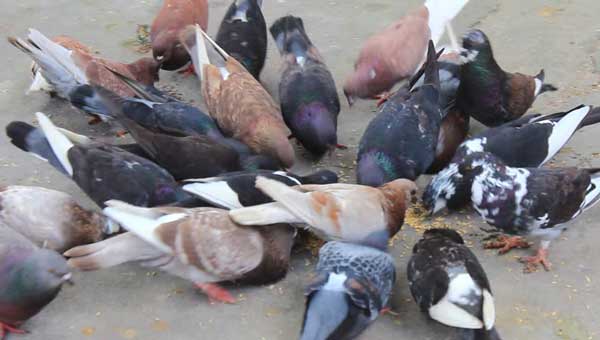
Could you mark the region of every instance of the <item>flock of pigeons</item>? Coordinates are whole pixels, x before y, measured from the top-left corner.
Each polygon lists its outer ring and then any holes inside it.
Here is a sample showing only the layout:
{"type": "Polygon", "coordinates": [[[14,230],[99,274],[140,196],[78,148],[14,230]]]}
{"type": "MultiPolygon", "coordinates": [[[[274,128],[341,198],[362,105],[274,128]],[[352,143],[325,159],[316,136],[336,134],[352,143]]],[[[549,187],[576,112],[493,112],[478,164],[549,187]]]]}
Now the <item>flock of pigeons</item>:
{"type": "MultiPolygon", "coordinates": [[[[150,29],[153,55],[128,64],[101,58],[81,43],[65,35],[50,39],[32,28],[26,39],[9,37],[10,43],[34,59],[32,90],[45,90],[101,120],[118,122],[134,139],[135,144],[110,144],[58,127],[41,111],[35,114],[40,127],[16,120],[5,129],[14,146],[42,158],[70,178],[102,209],[102,214],[83,209],[69,194],[38,187],[6,186],[0,193],[0,339],[9,332],[21,333],[19,326],[53,300],[64,283],[71,281],[71,270],[97,270],[131,262],[160,269],[193,282],[213,300],[232,303],[236,300],[217,283],[227,281],[261,285],[286,276],[296,227],[305,227],[328,242],[320,249],[315,278],[308,284],[306,309],[300,339],[353,339],[385,310],[396,277],[393,258],[386,252],[389,239],[401,229],[407,207],[416,201],[418,188],[413,181],[423,173],[436,174],[423,193],[423,203],[430,213],[471,205],[490,224],[508,235],[488,244],[503,253],[515,247],[530,247],[523,235],[542,239],[537,255],[523,259],[529,272],[540,264],[549,269],[548,246],[574,218],[600,198],[600,169],[542,168],[581,127],[600,122],[600,111],[584,104],[564,113],[523,116],[540,93],[558,90],[545,82],[543,70],[536,77],[503,71],[495,61],[488,37],[478,29],[466,33],[459,47],[449,24],[468,1],[431,0],[365,41],[352,73],[342,88],[350,105],[358,98],[379,98],[379,112],[366,129],[358,150],[356,184],[342,184],[335,173],[326,169],[303,177],[284,170],[294,165],[295,153],[289,140],[292,136],[317,157],[337,147],[337,121],[340,105],[334,80],[298,17],[284,16],[269,27],[284,64],[279,87],[279,106],[257,80],[266,59],[267,29],[259,0],[234,0],[226,14],[214,42],[206,33],[208,8],[206,0],[166,0],[150,29]],[[188,71],[198,74],[208,114],[153,87],[160,70],[178,70],[191,63],[188,71]],[[467,139],[470,117],[490,128],[467,139]],[[435,45],[447,29],[453,46],[436,51],[435,45]],[[400,81],[403,85],[394,94],[389,92],[400,81]]],[[[464,339],[498,339],[492,290],[483,268],[455,230],[431,228],[415,246],[408,267],[409,288],[421,309],[438,322],[464,330],[464,339]]]]}

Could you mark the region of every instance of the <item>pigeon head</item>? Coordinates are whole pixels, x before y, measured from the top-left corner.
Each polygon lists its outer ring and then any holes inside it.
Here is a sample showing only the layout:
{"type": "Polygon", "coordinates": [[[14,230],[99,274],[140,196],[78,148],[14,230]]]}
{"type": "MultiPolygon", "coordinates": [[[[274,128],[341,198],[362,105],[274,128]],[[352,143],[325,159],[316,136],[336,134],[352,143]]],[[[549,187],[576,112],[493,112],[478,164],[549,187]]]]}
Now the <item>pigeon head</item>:
{"type": "Polygon", "coordinates": [[[470,31],[464,35],[462,45],[463,49],[461,55],[464,61],[470,62],[476,59],[480,54],[487,55],[491,56],[492,52],[491,45],[487,36],[480,30],[475,29],[470,31]]]}
{"type": "Polygon", "coordinates": [[[437,238],[448,239],[458,244],[464,244],[464,241],[460,234],[454,230],[445,228],[436,228],[430,229],[425,231],[423,235],[424,239],[432,239],[437,238]]]}
{"type": "Polygon", "coordinates": [[[447,207],[451,209],[459,209],[468,202],[468,198],[470,194],[468,187],[464,185],[463,175],[459,173],[459,165],[456,163],[451,163],[444,169],[437,174],[426,187],[422,197],[423,204],[428,212],[432,215],[447,207]]]}
{"type": "Polygon", "coordinates": [[[269,156],[263,155],[249,155],[242,158],[240,162],[242,169],[248,171],[256,171],[260,169],[267,170],[280,170],[281,168],[279,164],[276,160],[269,156]]]}
{"type": "Polygon", "coordinates": [[[303,177],[302,182],[306,184],[329,184],[338,182],[338,177],[336,173],[332,171],[328,170],[321,170],[303,177]]]}
{"type": "Polygon", "coordinates": [[[152,40],[152,50],[154,59],[161,63],[161,68],[165,70],[176,70],[184,66],[189,60],[189,55],[180,41],[175,31],[166,30],[161,32],[152,40]]]}
{"type": "Polygon", "coordinates": [[[55,251],[47,249],[38,249],[23,263],[22,274],[28,279],[24,281],[24,286],[28,283],[45,286],[43,288],[39,287],[33,291],[46,291],[60,288],[65,283],[71,283],[71,272],[65,259],[55,251]]]}
{"type": "Polygon", "coordinates": [[[384,63],[377,59],[373,58],[365,58],[365,60],[360,60],[355,66],[355,70],[346,80],[344,84],[343,90],[350,106],[353,105],[355,98],[366,98],[387,91],[394,84],[394,80],[392,77],[392,72],[388,72],[384,63]]]}
{"type": "Polygon", "coordinates": [[[416,202],[417,198],[417,192],[418,188],[416,184],[412,181],[404,178],[394,180],[383,185],[380,188],[384,194],[390,198],[397,199],[403,195],[406,200],[410,200],[410,202],[416,202]]]}
{"type": "Polygon", "coordinates": [[[149,86],[154,84],[154,82],[159,81],[159,71],[163,62],[148,57],[144,57],[128,65],[128,67],[132,74],[134,74],[137,80],[141,83],[149,86]]]}
{"type": "Polygon", "coordinates": [[[323,104],[314,102],[305,106],[295,114],[290,123],[294,135],[302,144],[309,151],[317,155],[322,155],[333,148],[337,145],[337,117],[326,108],[323,104]]]}

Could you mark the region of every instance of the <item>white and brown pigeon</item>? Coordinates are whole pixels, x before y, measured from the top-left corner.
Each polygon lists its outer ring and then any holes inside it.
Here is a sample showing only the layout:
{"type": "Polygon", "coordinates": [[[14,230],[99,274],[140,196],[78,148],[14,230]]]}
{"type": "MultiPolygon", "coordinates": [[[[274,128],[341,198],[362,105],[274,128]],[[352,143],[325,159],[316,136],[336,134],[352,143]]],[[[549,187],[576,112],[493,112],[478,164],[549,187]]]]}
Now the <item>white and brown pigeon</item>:
{"type": "Polygon", "coordinates": [[[243,225],[265,225],[277,223],[304,223],[316,234],[328,240],[339,240],[370,245],[385,250],[389,238],[396,234],[403,224],[405,211],[416,193],[417,187],[412,181],[400,179],[387,183],[377,188],[350,184],[304,185],[289,187],[282,183],[259,176],[256,181],[256,187],[272,198],[275,202],[230,211],[231,218],[236,222],[243,225]]]}
{"type": "Polygon", "coordinates": [[[242,227],[232,222],[226,210],[214,208],[200,208],[190,209],[170,207],[143,208],[112,200],[106,202],[104,213],[130,232],[94,244],[73,248],[65,253],[71,266],[83,270],[95,270],[129,262],[140,262],[143,266],[153,267],[190,281],[205,292],[211,300],[233,303],[235,299],[224,289],[217,285],[219,281],[237,281],[250,284],[265,284],[281,279],[287,273],[291,249],[295,231],[291,226],[282,226],[278,228],[252,228],[242,227]]]}

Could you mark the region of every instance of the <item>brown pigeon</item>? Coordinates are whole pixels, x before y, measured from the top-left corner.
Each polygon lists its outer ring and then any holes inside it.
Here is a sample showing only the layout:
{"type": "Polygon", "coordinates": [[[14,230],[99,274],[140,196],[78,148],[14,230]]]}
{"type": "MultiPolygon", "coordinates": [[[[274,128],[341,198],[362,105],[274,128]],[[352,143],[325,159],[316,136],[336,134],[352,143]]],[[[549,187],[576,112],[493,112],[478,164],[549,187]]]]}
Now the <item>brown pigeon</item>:
{"type": "Polygon", "coordinates": [[[187,64],[190,60],[189,55],[179,40],[180,33],[189,25],[199,24],[203,30],[207,29],[209,12],[207,0],[165,0],[161,9],[151,25],[150,39],[154,58],[162,63],[162,68],[166,70],[175,70],[180,68],[187,64]]]}
{"type": "Polygon", "coordinates": [[[85,209],[78,204],[71,195],[61,192],[40,187],[26,186],[9,186],[0,189],[0,222],[24,236],[38,246],[57,251],[61,253],[68,249],[80,245],[96,242],[119,230],[119,225],[100,214],[85,209]]]}
{"type": "Polygon", "coordinates": [[[429,39],[433,40],[436,47],[448,24],[460,11],[469,0],[457,0],[453,1],[441,0],[427,0],[424,5],[403,17],[382,31],[372,36],[363,44],[352,74],[348,76],[344,85],[344,92],[351,106],[355,98],[371,98],[388,91],[398,82],[412,76],[423,62],[425,57],[429,39]]]}
{"type": "Polygon", "coordinates": [[[324,238],[366,244],[379,248],[385,249],[389,239],[399,231],[403,223],[405,211],[416,194],[417,187],[412,181],[404,179],[395,180],[376,188],[361,185],[347,184],[305,185],[290,187],[280,182],[259,176],[256,181],[256,187],[272,198],[276,202],[231,210],[230,217],[236,222],[243,225],[266,225],[276,223],[305,223],[313,231],[324,238]]]}
{"type": "Polygon", "coordinates": [[[13,37],[8,38],[9,42],[28,55],[40,66],[42,75],[52,86],[58,96],[70,100],[69,94],[78,86],[91,83],[100,85],[122,96],[135,96],[134,92],[108,69],[109,68],[126,76],[146,85],[151,85],[158,80],[158,72],[161,64],[150,58],[146,57],[129,64],[123,63],[102,58],[89,53],[84,49],[79,48],[70,50],[51,40],[35,29],[30,29],[27,40],[13,37]]]}
{"type": "Polygon", "coordinates": [[[208,295],[210,299],[225,302],[235,302],[234,298],[225,290],[215,284],[224,281],[238,281],[250,284],[265,284],[281,279],[287,272],[294,235],[294,228],[287,226],[283,228],[249,228],[239,226],[232,222],[226,210],[214,208],[198,208],[192,209],[160,207],[156,208],[143,208],[112,200],[107,202],[104,213],[130,231],[98,243],[74,248],[65,253],[71,266],[83,270],[93,270],[105,268],[127,262],[138,262],[145,266],[158,268],[172,274],[193,282],[208,295]]]}
{"type": "Polygon", "coordinates": [[[255,78],[237,61],[225,52],[201,30],[199,26],[191,27],[182,34],[182,41],[192,58],[197,73],[201,80],[202,86],[202,93],[210,115],[214,118],[224,134],[240,140],[250,147],[254,152],[270,156],[278,160],[284,167],[291,167],[295,162],[294,150],[288,139],[291,133],[283,120],[280,109],[269,94],[255,78]],[[210,63],[204,39],[208,40],[216,52],[214,64],[210,63]]]}

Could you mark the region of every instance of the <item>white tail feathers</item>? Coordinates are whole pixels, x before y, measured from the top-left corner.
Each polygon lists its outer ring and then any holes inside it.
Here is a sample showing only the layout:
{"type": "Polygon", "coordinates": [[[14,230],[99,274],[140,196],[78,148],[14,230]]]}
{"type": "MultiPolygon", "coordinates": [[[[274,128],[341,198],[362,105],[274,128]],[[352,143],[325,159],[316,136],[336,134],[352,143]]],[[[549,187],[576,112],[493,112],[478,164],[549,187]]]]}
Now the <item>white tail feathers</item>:
{"type": "Polygon", "coordinates": [[[41,72],[37,66],[37,64],[34,65],[36,65],[36,69],[34,72],[33,76],[33,80],[29,88],[26,92],[26,94],[31,94],[29,93],[40,91],[50,92],[54,89],[53,88],[42,75],[41,72]]]}
{"type": "Polygon", "coordinates": [[[548,147],[547,156],[541,164],[543,164],[550,160],[570,139],[587,115],[591,110],[591,106],[584,106],[569,112],[561,119],[556,124],[553,128],[551,134],[548,139],[548,147]]]}
{"type": "Polygon", "coordinates": [[[58,131],[66,137],[72,142],[75,144],[82,145],[88,145],[93,143],[93,140],[89,137],[84,135],[78,134],[69,130],[63,128],[57,127],[58,131]]]}
{"type": "Polygon", "coordinates": [[[269,203],[255,206],[232,210],[229,213],[230,218],[235,222],[242,225],[265,225],[279,223],[302,223],[303,221],[299,219],[288,211],[286,208],[279,203],[275,202],[276,203],[269,203]]]}
{"type": "Polygon", "coordinates": [[[173,222],[188,216],[183,213],[178,213],[165,215],[154,209],[134,206],[117,200],[111,200],[104,203],[108,206],[103,210],[105,215],[119,223],[124,228],[132,232],[141,238],[155,246],[162,251],[166,253],[172,253],[172,249],[162,242],[155,232],[156,228],[165,223],[173,222]]]}
{"type": "Polygon", "coordinates": [[[472,329],[480,329],[484,326],[481,320],[480,320],[460,307],[449,301],[447,297],[444,297],[435,305],[429,308],[429,314],[431,318],[443,324],[453,327],[472,329]]]}
{"type": "Polygon", "coordinates": [[[87,84],[87,78],[84,73],[74,62],[71,57],[72,52],[49,39],[37,30],[30,28],[28,37],[40,50],[53,59],[64,68],[74,77],[76,81],[82,84],[87,84]]]}
{"type": "Polygon", "coordinates": [[[431,33],[431,38],[436,46],[444,33],[447,25],[453,19],[458,15],[462,9],[468,2],[468,0],[426,0],[425,5],[429,12],[429,25],[431,33]]]}
{"type": "Polygon", "coordinates": [[[183,190],[191,193],[209,202],[210,203],[226,209],[234,209],[243,207],[239,200],[237,193],[231,189],[226,181],[215,181],[217,182],[199,183],[195,183],[184,185],[183,190]]]}
{"type": "Polygon", "coordinates": [[[495,306],[494,299],[491,293],[487,289],[483,289],[482,294],[483,292],[483,315],[484,325],[486,330],[490,330],[494,327],[495,321],[495,306]]]}
{"type": "Polygon", "coordinates": [[[37,112],[35,115],[46,138],[52,150],[67,173],[71,176],[73,175],[73,169],[68,157],[68,152],[74,145],[67,137],[63,135],[47,116],[41,112],[37,112]]]}

